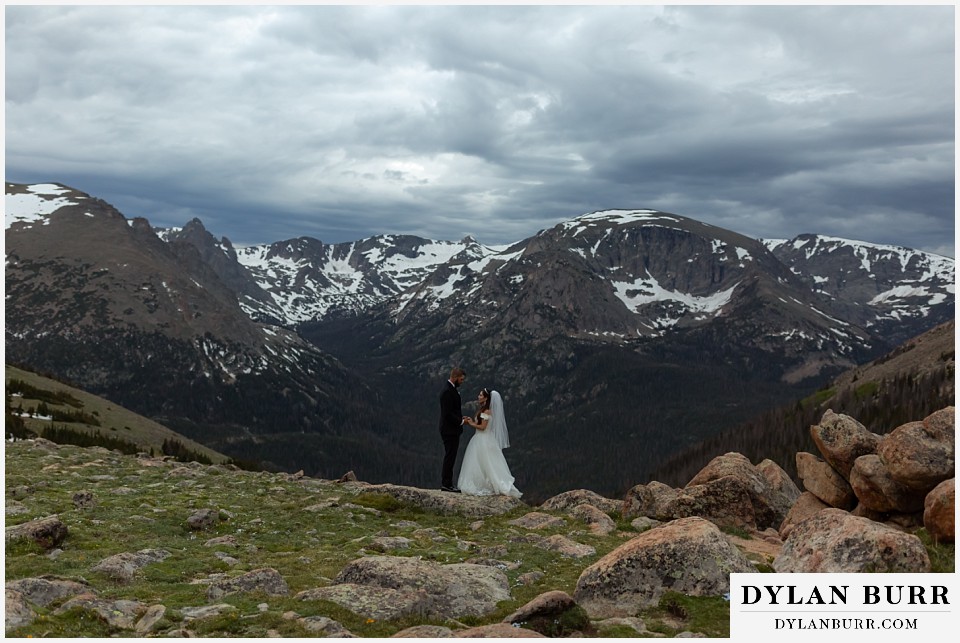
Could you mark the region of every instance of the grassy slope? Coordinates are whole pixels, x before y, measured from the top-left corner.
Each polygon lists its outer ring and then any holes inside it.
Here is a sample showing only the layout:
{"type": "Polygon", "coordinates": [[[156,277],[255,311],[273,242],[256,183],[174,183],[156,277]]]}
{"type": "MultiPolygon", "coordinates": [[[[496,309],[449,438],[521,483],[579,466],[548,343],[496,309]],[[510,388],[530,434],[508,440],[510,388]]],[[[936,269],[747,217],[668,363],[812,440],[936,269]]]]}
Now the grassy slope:
{"type": "MultiPolygon", "coordinates": [[[[82,412],[97,417],[102,425],[98,427],[79,423],[56,423],[76,431],[93,433],[99,432],[107,436],[132,442],[148,450],[152,447],[157,454],[166,439],[178,440],[187,448],[207,456],[215,463],[226,462],[229,458],[162,425],[105,399],[40,375],[9,365],[5,365],[5,382],[15,379],[23,381],[36,388],[53,392],[64,391],[82,402],[82,412]]],[[[24,418],[27,428],[38,433],[52,422],[31,418],[24,418]]],[[[37,406],[37,400],[22,399],[24,410],[37,406]]],[[[52,408],[73,412],[79,410],[65,405],[47,404],[52,408]]],[[[11,404],[15,409],[20,402],[20,398],[13,398],[11,404]]]]}
{"type": "MultiPolygon", "coordinates": [[[[507,523],[530,509],[520,508],[507,515],[485,518],[478,527],[474,518],[437,515],[399,503],[388,496],[363,495],[361,488],[308,478],[296,481],[284,474],[236,471],[220,466],[161,464],[96,448],[67,445],[47,451],[28,441],[6,443],[6,486],[8,507],[15,496],[29,511],[5,518],[8,526],[57,513],[70,532],[55,560],[30,543],[9,543],[6,549],[6,580],[50,574],[75,580],[85,577],[105,600],[130,599],[168,607],[158,632],[162,634],[180,625],[179,609],[208,604],[204,580],[215,574],[234,575],[267,566],[279,570],[291,589],[288,597],[234,594],[222,600],[239,608],[240,617],[228,615],[190,623],[189,629],[206,636],[265,636],[270,629],[287,636],[311,636],[294,621],[281,618],[286,611],[333,618],[361,637],[382,637],[425,621],[371,622],[329,602],[300,602],[293,597],[298,591],[328,585],[345,565],[367,553],[379,554],[369,543],[380,534],[410,538],[410,547],[387,553],[421,558],[447,564],[482,556],[520,564],[507,572],[513,598],[487,617],[461,619],[467,625],[494,623],[541,593],[554,589],[572,593],[582,570],[638,533],[630,524],[619,523],[620,532],[605,536],[590,535],[586,526],[565,515],[566,527],[533,532],[507,523]],[[172,556],[142,569],[133,583],[120,586],[90,569],[104,558],[122,552],[133,552],[149,548],[167,550],[172,556]],[[531,532],[545,537],[558,532],[595,547],[597,554],[579,560],[541,549],[523,538],[531,532]],[[231,514],[210,530],[197,534],[186,529],[186,520],[196,508],[218,508],[231,514]],[[92,491],[98,503],[93,508],[75,509],[71,495],[80,490],[92,491]],[[224,534],[236,537],[237,548],[204,546],[205,541],[224,534]],[[522,573],[541,571],[545,577],[530,585],[517,584],[522,573]],[[232,568],[214,556],[218,549],[241,561],[232,568]],[[305,508],[334,500],[336,505],[312,512],[305,508]],[[256,606],[262,602],[269,606],[263,613],[256,606]]],[[[71,637],[131,635],[81,613],[53,616],[57,604],[37,611],[43,618],[8,635],[71,637]]],[[[673,634],[693,627],[692,621],[676,623],[652,610],[647,616],[647,627],[673,634]]],[[[697,629],[715,636],[728,636],[728,609],[697,629]]],[[[591,632],[595,636],[631,635],[618,630],[591,632]]],[[[689,599],[704,602],[714,611],[718,598],[689,599]]],[[[695,603],[687,611],[697,614],[695,603]]]]}

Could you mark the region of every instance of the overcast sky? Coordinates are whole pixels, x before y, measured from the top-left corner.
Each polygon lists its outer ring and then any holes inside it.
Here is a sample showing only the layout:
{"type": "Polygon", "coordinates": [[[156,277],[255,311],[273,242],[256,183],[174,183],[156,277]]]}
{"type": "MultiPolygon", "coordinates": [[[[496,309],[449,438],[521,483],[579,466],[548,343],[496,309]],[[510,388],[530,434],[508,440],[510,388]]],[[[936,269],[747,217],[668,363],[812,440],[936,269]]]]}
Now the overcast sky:
{"type": "Polygon", "coordinates": [[[954,6],[486,6],[152,6],[5,6],[5,180],[64,183],[112,203],[128,217],[145,216],[157,227],[180,226],[197,216],[213,234],[243,245],[310,236],[333,243],[393,232],[454,241],[469,233],[487,245],[517,241],[579,214],[609,208],[652,208],[680,214],[755,237],[786,238],[808,232],[911,247],[955,256],[955,10],[954,6]]]}

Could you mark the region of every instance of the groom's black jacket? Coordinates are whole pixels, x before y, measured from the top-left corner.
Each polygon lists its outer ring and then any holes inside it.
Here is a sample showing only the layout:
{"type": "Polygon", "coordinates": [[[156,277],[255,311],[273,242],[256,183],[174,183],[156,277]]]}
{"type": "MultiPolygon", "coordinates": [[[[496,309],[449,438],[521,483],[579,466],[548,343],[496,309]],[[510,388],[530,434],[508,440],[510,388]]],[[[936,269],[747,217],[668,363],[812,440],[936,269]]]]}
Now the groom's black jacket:
{"type": "Polygon", "coordinates": [[[453,384],[447,381],[440,396],[440,414],[439,429],[441,435],[461,435],[463,430],[462,423],[461,398],[457,389],[453,384]]]}

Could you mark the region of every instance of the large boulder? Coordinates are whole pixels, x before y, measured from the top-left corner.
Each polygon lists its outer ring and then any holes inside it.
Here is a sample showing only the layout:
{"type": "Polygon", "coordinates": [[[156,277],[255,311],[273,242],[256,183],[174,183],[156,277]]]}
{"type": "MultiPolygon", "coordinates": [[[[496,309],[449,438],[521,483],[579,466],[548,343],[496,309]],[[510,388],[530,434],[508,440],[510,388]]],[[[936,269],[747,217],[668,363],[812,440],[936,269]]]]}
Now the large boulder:
{"type": "Polygon", "coordinates": [[[785,508],[782,508],[785,514],[796,501],[802,493],[788,473],[779,465],[775,462],[769,459],[765,459],[756,465],[757,471],[767,480],[771,487],[783,501],[785,508]]]}
{"type": "Polygon", "coordinates": [[[508,524],[534,530],[555,528],[564,526],[567,523],[561,518],[540,512],[529,512],[523,516],[509,521],[508,524]]]}
{"type": "Polygon", "coordinates": [[[502,622],[513,626],[535,631],[550,637],[567,637],[588,627],[590,622],[585,612],[579,607],[571,596],[565,592],[558,590],[554,590],[541,594],[511,614],[504,618],[502,622]]]}
{"type": "Polygon", "coordinates": [[[131,582],[139,570],[147,565],[163,561],[171,555],[167,550],[144,549],[137,552],[125,552],[105,558],[92,568],[92,571],[101,573],[118,582],[125,583],[131,582]]]}
{"type": "MultiPolygon", "coordinates": [[[[775,488],[768,478],[742,454],[731,452],[714,458],[689,481],[686,488],[702,485],[721,478],[732,477],[739,481],[753,504],[756,526],[759,530],[779,526],[799,491],[794,495],[789,491],[785,494],[775,488]]],[[[769,460],[765,467],[774,478],[780,477],[772,468],[777,466],[769,460]]],[[[778,481],[781,486],[786,483],[782,479],[778,481]]],[[[784,472],[784,478],[789,479],[784,472]]]]}
{"type": "Polygon", "coordinates": [[[929,491],[941,482],[954,477],[955,457],[954,445],[952,441],[943,441],[932,436],[923,422],[912,422],[902,425],[883,437],[877,448],[877,453],[881,457],[893,479],[910,488],[925,493],[929,491]]]}
{"type": "Polygon", "coordinates": [[[37,614],[32,608],[22,593],[8,587],[5,592],[5,633],[8,634],[18,628],[29,625],[35,621],[37,614]]]}
{"type": "Polygon", "coordinates": [[[622,503],[621,514],[624,519],[631,519],[637,517],[646,517],[662,521],[672,520],[671,506],[678,493],[676,489],[657,481],[653,481],[647,484],[637,485],[628,490],[622,503]]]}
{"type": "Polygon", "coordinates": [[[211,584],[207,592],[208,601],[218,601],[228,594],[245,593],[260,591],[273,596],[284,596],[289,594],[289,588],[282,576],[275,568],[261,568],[238,576],[217,581],[211,584]]]}
{"type": "Polygon", "coordinates": [[[794,528],[798,524],[817,513],[830,507],[811,492],[805,491],[799,497],[791,508],[779,529],[779,535],[781,539],[786,539],[794,528]]]}
{"type": "Polygon", "coordinates": [[[565,592],[558,590],[553,590],[540,595],[503,619],[502,622],[511,624],[527,622],[536,618],[547,617],[556,617],[578,606],[573,598],[565,592]]]}
{"type": "Polygon", "coordinates": [[[617,548],[583,571],[577,583],[573,598],[591,617],[598,618],[636,615],[639,610],[656,604],[666,591],[671,590],[694,596],[721,595],[729,591],[729,573],[734,572],[753,572],[757,571],[739,550],[726,539],[715,524],[702,518],[692,517],[675,520],[645,532],[617,548]]]}
{"type": "Polygon", "coordinates": [[[955,477],[938,484],[926,497],[924,506],[923,519],[924,526],[932,538],[938,542],[955,542],[955,477]]]}
{"type": "Polygon", "coordinates": [[[597,550],[592,546],[576,542],[565,536],[560,534],[556,534],[533,541],[534,545],[539,548],[555,552],[565,557],[576,558],[582,558],[595,555],[597,550]]]}
{"type": "Polygon", "coordinates": [[[797,471],[805,489],[827,504],[833,507],[847,510],[851,509],[856,505],[857,499],[848,481],[828,463],[812,454],[804,452],[797,452],[796,457],[797,471]]]}
{"type": "Polygon", "coordinates": [[[362,490],[367,493],[375,493],[389,495],[400,501],[420,508],[432,513],[447,515],[458,515],[475,518],[483,518],[506,513],[518,507],[527,506],[521,499],[500,495],[490,496],[472,496],[465,494],[453,494],[445,492],[391,484],[381,484],[377,485],[365,485],[362,490]]]}
{"type": "Polygon", "coordinates": [[[540,505],[540,509],[552,511],[566,511],[583,504],[591,505],[605,513],[620,512],[622,507],[622,502],[604,497],[592,491],[580,489],[564,492],[554,496],[545,501],[540,505]]]}
{"type": "Polygon", "coordinates": [[[52,549],[59,546],[65,539],[68,534],[68,528],[56,514],[5,528],[5,542],[21,540],[28,540],[32,541],[44,549],[52,549]]]}
{"type": "Polygon", "coordinates": [[[94,592],[88,585],[71,580],[58,578],[51,576],[34,578],[25,578],[6,582],[6,590],[14,590],[20,593],[27,602],[44,608],[58,601],[84,593],[94,592]]]}
{"type": "Polygon", "coordinates": [[[586,523],[593,534],[598,535],[606,535],[616,530],[616,524],[611,517],[592,504],[581,504],[570,510],[570,515],[586,523]]]}
{"type": "Polygon", "coordinates": [[[327,601],[335,603],[360,616],[378,621],[389,621],[411,616],[421,618],[434,614],[434,601],[425,591],[407,587],[398,589],[349,583],[334,585],[302,591],[294,597],[299,601],[327,601]]]}
{"type": "Polygon", "coordinates": [[[104,599],[88,593],[79,595],[67,601],[53,612],[56,617],[73,610],[80,610],[88,613],[114,628],[131,630],[135,629],[137,623],[147,610],[148,606],[138,601],[125,599],[115,600],[104,599]]]}
{"type": "Polygon", "coordinates": [[[707,481],[702,484],[690,485],[678,491],[669,508],[669,518],[673,519],[696,516],[704,518],[722,527],[736,527],[748,530],[755,530],[758,526],[755,506],[746,482],[734,476],[727,476],[707,481]]]}
{"type": "Polygon", "coordinates": [[[835,413],[831,410],[827,410],[819,423],[810,427],[810,434],[824,460],[845,478],[848,479],[851,470],[857,458],[875,452],[880,438],[855,419],[846,415],[835,413]]]}
{"type": "Polygon", "coordinates": [[[930,571],[930,562],[924,546],[918,537],[865,518],[853,516],[842,510],[828,507],[793,527],[773,565],[777,573],[855,573],[860,572],[921,573],[930,571]]]}
{"type": "Polygon", "coordinates": [[[353,561],[342,570],[335,580],[337,584],[347,583],[400,590],[404,589],[423,590],[432,601],[432,613],[445,618],[459,618],[463,616],[482,616],[495,610],[498,602],[510,599],[509,584],[504,572],[494,567],[462,563],[458,564],[444,565],[412,558],[384,556],[370,556],[353,561]]]}
{"type": "Polygon", "coordinates": [[[926,417],[922,422],[925,433],[936,441],[949,445],[950,450],[955,448],[955,407],[951,406],[935,412],[926,417]]]}
{"type": "Polygon", "coordinates": [[[902,484],[893,478],[880,456],[870,453],[857,459],[850,473],[849,482],[861,505],[866,508],[876,512],[896,512],[907,513],[919,511],[923,508],[924,494],[902,484]]]}

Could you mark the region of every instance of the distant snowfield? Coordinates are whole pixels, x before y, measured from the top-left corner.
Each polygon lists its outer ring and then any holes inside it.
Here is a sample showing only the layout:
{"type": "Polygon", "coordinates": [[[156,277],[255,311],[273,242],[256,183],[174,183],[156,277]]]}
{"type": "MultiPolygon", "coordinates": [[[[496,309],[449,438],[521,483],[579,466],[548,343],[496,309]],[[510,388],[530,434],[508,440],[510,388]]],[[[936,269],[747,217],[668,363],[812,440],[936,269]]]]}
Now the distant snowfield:
{"type": "Polygon", "coordinates": [[[74,199],[57,196],[71,191],[55,184],[35,184],[27,187],[29,194],[7,194],[5,200],[5,229],[10,228],[14,223],[21,222],[32,224],[37,223],[44,225],[49,225],[48,215],[62,207],[77,204],[74,199]]]}

